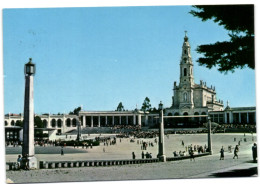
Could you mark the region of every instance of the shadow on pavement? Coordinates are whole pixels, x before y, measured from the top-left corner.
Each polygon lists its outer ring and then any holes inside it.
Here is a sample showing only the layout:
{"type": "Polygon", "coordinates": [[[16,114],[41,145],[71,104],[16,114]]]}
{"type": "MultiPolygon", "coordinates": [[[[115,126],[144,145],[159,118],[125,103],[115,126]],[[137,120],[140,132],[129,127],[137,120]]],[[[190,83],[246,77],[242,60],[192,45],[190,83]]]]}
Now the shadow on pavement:
{"type": "Polygon", "coordinates": [[[217,177],[247,177],[251,176],[256,175],[258,174],[257,167],[251,167],[253,168],[243,169],[237,169],[226,172],[216,173],[211,174],[210,176],[217,177]]]}

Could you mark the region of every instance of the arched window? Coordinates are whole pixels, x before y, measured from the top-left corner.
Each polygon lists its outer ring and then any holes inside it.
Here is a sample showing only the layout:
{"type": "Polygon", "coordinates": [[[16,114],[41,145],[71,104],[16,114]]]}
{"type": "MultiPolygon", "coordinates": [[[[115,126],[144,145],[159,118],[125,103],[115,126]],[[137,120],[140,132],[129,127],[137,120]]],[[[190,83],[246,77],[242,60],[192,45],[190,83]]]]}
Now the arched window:
{"type": "Polygon", "coordinates": [[[12,127],[13,126],[15,125],[15,121],[13,119],[11,122],[12,127]]]}
{"type": "Polygon", "coordinates": [[[188,69],[184,68],[184,76],[187,76],[187,70],[188,69]]]}
{"type": "Polygon", "coordinates": [[[62,125],[62,123],[61,118],[60,120],[59,118],[57,124],[60,129],[62,125]]]}
{"type": "Polygon", "coordinates": [[[47,128],[48,123],[47,120],[43,120],[43,124],[44,128],[47,128]]]}
{"type": "Polygon", "coordinates": [[[9,125],[8,124],[6,120],[5,122],[5,126],[9,125]]]}
{"type": "Polygon", "coordinates": [[[72,120],[68,119],[66,121],[66,126],[69,127],[71,126],[71,121],[72,120]]]}
{"type": "Polygon", "coordinates": [[[52,119],[51,123],[52,127],[55,127],[56,125],[56,120],[54,119],[52,119]]]}
{"type": "Polygon", "coordinates": [[[187,50],[185,48],[184,53],[185,54],[187,54],[187,50]]]}

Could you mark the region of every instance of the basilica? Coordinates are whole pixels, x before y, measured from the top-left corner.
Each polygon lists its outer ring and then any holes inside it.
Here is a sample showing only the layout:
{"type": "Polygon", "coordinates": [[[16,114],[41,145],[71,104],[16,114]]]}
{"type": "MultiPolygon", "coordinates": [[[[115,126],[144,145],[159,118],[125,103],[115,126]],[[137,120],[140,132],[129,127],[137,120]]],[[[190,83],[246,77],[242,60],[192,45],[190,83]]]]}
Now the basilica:
{"type": "Polygon", "coordinates": [[[223,111],[223,101],[217,100],[216,95],[215,87],[213,86],[208,87],[206,83],[201,80],[199,85],[194,82],[193,68],[193,64],[191,54],[191,49],[187,35],[185,33],[184,41],[182,47],[182,54],[180,62],[180,80],[178,85],[176,81],[174,83],[173,89],[172,106],[166,109],[166,113],[168,116],[172,115],[176,116],[181,115],[207,115],[211,111],[223,111]]]}

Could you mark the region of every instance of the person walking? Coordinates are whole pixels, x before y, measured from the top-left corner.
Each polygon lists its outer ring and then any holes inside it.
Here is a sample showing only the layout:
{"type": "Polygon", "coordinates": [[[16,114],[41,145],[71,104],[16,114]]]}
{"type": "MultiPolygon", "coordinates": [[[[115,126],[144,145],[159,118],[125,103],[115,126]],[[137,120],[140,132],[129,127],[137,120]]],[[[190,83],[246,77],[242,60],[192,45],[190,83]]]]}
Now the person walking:
{"type": "Polygon", "coordinates": [[[21,155],[18,155],[17,162],[17,169],[20,169],[21,167],[22,158],[21,155]]]}
{"type": "Polygon", "coordinates": [[[132,152],[132,159],[135,159],[135,154],[136,153],[132,152]]]}
{"type": "Polygon", "coordinates": [[[235,159],[236,156],[238,160],[238,154],[239,148],[237,144],[234,150],[234,155],[233,159],[235,159]]]}
{"type": "Polygon", "coordinates": [[[220,160],[224,160],[224,150],[223,145],[220,151],[220,160]]]}
{"type": "Polygon", "coordinates": [[[190,151],[190,160],[191,162],[193,158],[193,161],[195,161],[194,152],[191,148],[190,151]]]}
{"type": "Polygon", "coordinates": [[[254,145],[253,144],[252,148],[253,162],[256,163],[257,161],[256,162],[257,154],[257,145],[255,142],[254,145]]]}

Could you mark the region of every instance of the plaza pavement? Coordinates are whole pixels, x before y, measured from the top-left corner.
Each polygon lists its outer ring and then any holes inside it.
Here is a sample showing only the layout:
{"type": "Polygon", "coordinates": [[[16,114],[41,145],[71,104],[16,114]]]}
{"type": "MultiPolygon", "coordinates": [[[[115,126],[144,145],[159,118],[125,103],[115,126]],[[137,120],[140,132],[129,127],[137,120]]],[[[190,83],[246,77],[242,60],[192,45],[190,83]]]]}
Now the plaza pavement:
{"type": "MultiPolygon", "coordinates": [[[[244,137],[244,134],[212,134],[213,155],[197,158],[194,161],[186,160],[175,161],[163,163],[154,163],[130,165],[119,166],[91,167],[52,169],[44,169],[32,171],[7,171],[7,178],[9,178],[15,182],[44,182],[77,181],[88,181],[121,180],[131,180],[136,179],[140,180],[145,179],[188,178],[223,177],[222,173],[235,173],[236,176],[256,176],[255,168],[257,168],[257,164],[252,162],[252,153],[251,148],[253,143],[252,139],[252,135],[248,134],[244,137]],[[233,152],[229,153],[227,150],[228,145],[232,145],[233,149],[239,140],[247,137],[247,142],[241,141],[239,155],[239,159],[233,159],[233,152]],[[225,160],[219,160],[219,151],[222,145],[225,149],[225,160]],[[234,143],[234,137],[238,140],[234,143]]],[[[130,154],[134,151],[137,159],[141,157],[141,145],[136,142],[130,144],[130,139],[122,139],[121,144],[118,138],[116,145],[106,146],[102,145],[89,149],[75,148],[76,151],[86,151],[82,153],[66,153],[66,151],[73,149],[72,147],[66,149],[64,157],[59,154],[36,154],[37,159],[42,161],[59,160],[78,160],[131,159],[132,155],[130,154]],[[103,152],[103,148],[105,148],[105,152],[103,152]]],[[[186,147],[182,147],[181,143],[182,139],[186,145],[200,145],[204,146],[207,142],[207,134],[196,134],[178,135],[170,134],[168,139],[165,135],[166,156],[173,157],[172,151],[184,151],[186,147]]],[[[154,144],[154,147],[148,147],[147,151],[152,154],[154,159],[156,157],[158,150],[157,144],[154,144]]],[[[6,161],[16,161],[17,155],[15,154],[6,154],[6,161]]],[[[155,139],[140,139],[138,140],[153,141],[155,139]]],[[[255,135],[253,140],[256,140],[255,135]]]]}

